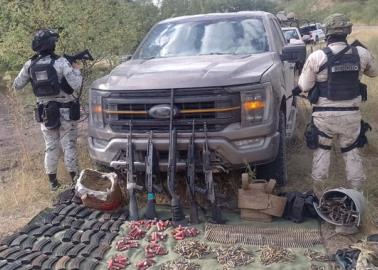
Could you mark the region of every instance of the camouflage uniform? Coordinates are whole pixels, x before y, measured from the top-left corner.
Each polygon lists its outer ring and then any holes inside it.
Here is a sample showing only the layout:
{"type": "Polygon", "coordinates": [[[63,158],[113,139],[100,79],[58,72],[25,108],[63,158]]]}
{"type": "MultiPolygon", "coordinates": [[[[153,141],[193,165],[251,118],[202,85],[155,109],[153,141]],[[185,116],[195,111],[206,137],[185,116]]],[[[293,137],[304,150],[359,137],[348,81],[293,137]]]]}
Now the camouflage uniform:
{"type": "MultiPolygon", "coordinates": [[[[78,134],[78,122],[69,120],[69,108],[60,108],[60,115],[61,126],[57,129],[47,129],[42,122],[41,127],[45,142],[45,158],[44,163],[46,174],[56,174],[59,156],[61,147],[62,147],[64,155],[64,162],[66,167],[69,172],[78,172],[78,167],[76,143],[78,134]]],[[[72,68],[72,67],[66,58],[60,57],[55,61],[54,66],[57,72],[59,82],[65,77],[69,85],[76,91],[81,87],[82,81],[80,70],[72,68]]],[[[32,60],[28,60],[25,64],[15,80],[13,85],[16,90],[22,89],[30,81],[29,68],[32,60]]],[[[75,100],[74,96],[65,93],[61,89],[59,94],[55,96],[43,97],[37,97],[37,104],[46,104],[50,101],[56,101],[62,103],[70,102],[75,100]]],[[[50,56],[46,56],[37,63],[50,62],[50,56]]]]}
{"type": "MultiPolygon", "coordinates": [[[[344,148],[353,144],[356,140],[360,132],[361,111],[319,111],[312,114],[314,123],[316,127],[330,137],[337,138],[341,147],[344,148]]],[[[322,82],[327,81],[328,77],[327,68],[318,73],[320,67],[327,62],[327,55],[321,50],[317,50],[309,56],[304,66],[298,83],[300,87],[305,93],[312,89],[316,82],[322,82]]],[[[362,160],[359,154],[359,149],[356,148],[343,154],[343,158],[345,162],[346,176],[350,188],[358,190],[362,189],[362,184],[366,177],[363,170],[362,160]]],[[[325,186],[324,180],[328,179],[328,174],[330,162],[330,150],[318,148],[314,153],[313,161],[312,176],[315,185],[321,186],[325,186]]],[[[376,61],[369,51],[362,47],[357,46],[358,54],[360,58],[360,68],[359,79],[364,74],[370,77],[374,77],[378,75],[378,70],[376,61]]],[[[351,100],[333,101],[321,96],[315,106],[322,107],[359,107],[361,103],[361,96],[351,100]]],[[[335,32],[349,34],[351,30],[351,23],[345,25],[341,19],[341,24],[337,25],[338,19],[344,15],[337,14],[329,17],[334,19],[329,24],[340,26],[335,28],[327,28],[327,34],[329,35],[335,32]]],[[[334,54],[338,53],[348,45],[344,42],[335,42],[328,45],[334,54]]],[[[326,146],[331,146],[333,140],[319,135],[319,143],[326,146]]],[[[349,51],[345,53],[351,53],[351,49],[349,51]]]]}

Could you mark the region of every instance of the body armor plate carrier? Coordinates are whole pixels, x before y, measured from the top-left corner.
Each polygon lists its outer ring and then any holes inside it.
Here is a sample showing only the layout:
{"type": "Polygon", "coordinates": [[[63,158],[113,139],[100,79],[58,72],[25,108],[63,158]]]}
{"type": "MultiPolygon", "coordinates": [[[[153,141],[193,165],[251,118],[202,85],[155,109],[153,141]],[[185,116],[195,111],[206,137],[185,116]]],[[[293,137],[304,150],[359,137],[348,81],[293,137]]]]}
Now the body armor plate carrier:
{"type": "Polygon", "coordinates": [[[52,56],[50,63],[39,63],[42,57],[39,57],[32,61],[29,70],[30,74],[33,91],[36,97],[44,97],[58,95],[60,91],[60,87],[57,73],[54,67],[55,60],[52,56]]]}
{"type": "Polygon", "coordinates": [[[325,82],[318,82],[317,84],[319,88],[321,97],[325,97],[330,100],[336,101],[349,100],[353,99],[361,95],[359,78],[360,64],[360,60],[357,48],[352,46],[348,45],[347,50],[351,49],[352,53],[348,54],[344,53],[336,57],[334,55],[329,47],[322,49],[327,56],[328,60],[327,64],[328,74],[328,80],[325,82]]]}

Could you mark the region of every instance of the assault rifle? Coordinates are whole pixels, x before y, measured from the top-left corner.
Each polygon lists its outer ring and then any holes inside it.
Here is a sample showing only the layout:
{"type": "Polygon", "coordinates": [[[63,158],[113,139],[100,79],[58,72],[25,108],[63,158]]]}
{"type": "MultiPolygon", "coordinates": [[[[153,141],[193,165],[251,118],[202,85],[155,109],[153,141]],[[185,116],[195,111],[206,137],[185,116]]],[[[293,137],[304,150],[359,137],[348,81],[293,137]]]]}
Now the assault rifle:
{"type": "Polygon", "coordinates": [[[187,184],[187,188],[191,205],[190,220],[191,224],[197,224],[199,223],[198,212],[198,207],[195,196],[196,191],[195,180],[195,142],[194,144],[195,136],[195,126],[194,121],[193,119],[192,126],[192,132],[188,146],[187,157],[187,178],[186,176],[187,184]]]}
{"type": "Polygon", "coordinates": [[[129,197],[129,212],[130,220],[138,220],[139,216],[137,202],[135,193],[135,189],[142,190],[142,187],[136,184],[135,180],[134,171],[134,150],[132,140],[132,122],[130,119],[129,126],[129,135],[127,148],[126,152],[127,170],[126,175],[127,173],[126,181],[127,179],[126,186],[129,197]]]}
{"type": "Polygon", "coordinates": [[[173,127],[174,107],[174,91],[172,88],[171,92],[170,117],[170,125],[169,148],[168,160],[167,181],[167,185],[171,198],[172,222],[174,226],[186,224],[187,222],[181,205],[179,196],[177,195],[175,190],[176,188],[176,157],[177,135],[177,130],[173,127]]]}
{"type": "Polygon", "coordinates": [[[207,194],[207,198],[210,202],[211,206],[211,215],[212,213],[211,222],[214,223],[218,224],[222,224],[225,222],[224,221],[222,217],[221,210],[217,204],[214,185],[213,176],[211,165],[211,161],[209,148],[208,145],[207,128],[207,124],[208,123],[204,122],[204,130],[205,140],[203,146],[202,159],[203,157],[203,171],[205,178],[206,188],[207,194]]]}
{"type": "Polygon", "coordinates": [[[74,55],[71,55],[63,54],[63,58],[64,56],[69,62],[71,64],[79,60],[88,60],[93,61],[94,59],[90,53],[88,49],[86,49],[74,55]]]}
{"type": "Polygon", "coordinates": [[[156,156],[152,140],[153,138],[153,134],[151,130],[148,142],[147,154],[145,160],[145,170],[146,168],[145,175],[145,183],[147,190],[147,203],[146,210],[144,216],[148,219],[153,219],[157,218],[157,215],[155,205],[155,194],[154,192],[156,189],[154,185],[154,177],[156,180],[156,167],[157,163],[156,160],[156,156]]]}

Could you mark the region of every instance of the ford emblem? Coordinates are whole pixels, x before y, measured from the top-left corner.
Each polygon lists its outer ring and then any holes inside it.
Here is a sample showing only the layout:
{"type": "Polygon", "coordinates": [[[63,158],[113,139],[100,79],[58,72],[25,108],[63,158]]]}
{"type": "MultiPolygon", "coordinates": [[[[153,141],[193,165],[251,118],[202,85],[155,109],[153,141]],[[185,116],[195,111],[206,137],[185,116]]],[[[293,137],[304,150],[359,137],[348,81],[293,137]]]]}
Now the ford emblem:
{"type": "MultiPolygon", "coordinates": [[[[167,104],[164,104],[160,105],[156,105],[150,108],[148,112],[149,116],[156,119],[169,119],[170,117],[171,106],[167,104]]],[[[178,113],[178,109],[174,105],[173,110],[173,116],[176,116],[178,113]]]]}

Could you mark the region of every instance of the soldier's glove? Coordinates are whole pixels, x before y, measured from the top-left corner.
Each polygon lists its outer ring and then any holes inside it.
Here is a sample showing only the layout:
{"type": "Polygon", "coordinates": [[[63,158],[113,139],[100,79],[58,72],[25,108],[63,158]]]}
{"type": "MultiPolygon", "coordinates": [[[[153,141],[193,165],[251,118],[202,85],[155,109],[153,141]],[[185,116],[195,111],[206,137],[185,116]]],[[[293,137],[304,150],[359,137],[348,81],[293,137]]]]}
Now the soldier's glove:
{"type": "Polygon", "coordinates": [[[298,85],[297,87],[295,87],[292,91],[292,95],[295,96],[299,96],[300,95],[302,91],[299,87],[298,85]]]}

